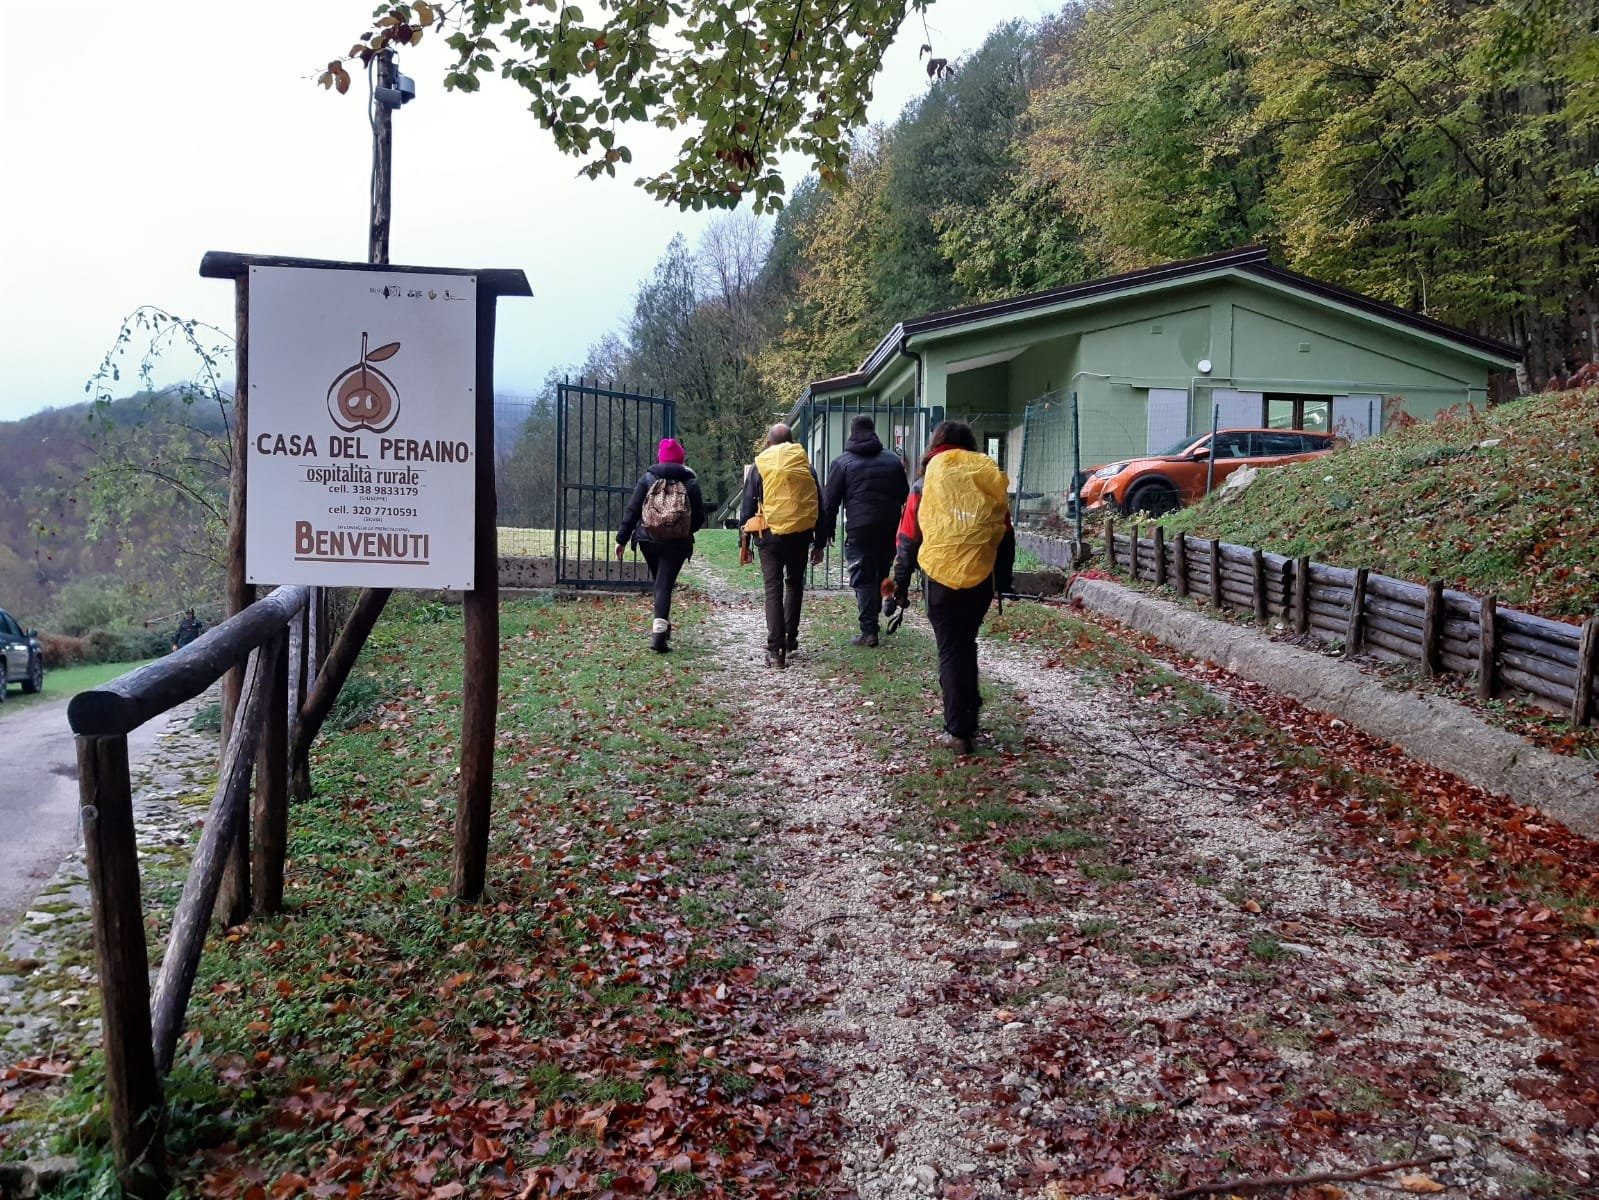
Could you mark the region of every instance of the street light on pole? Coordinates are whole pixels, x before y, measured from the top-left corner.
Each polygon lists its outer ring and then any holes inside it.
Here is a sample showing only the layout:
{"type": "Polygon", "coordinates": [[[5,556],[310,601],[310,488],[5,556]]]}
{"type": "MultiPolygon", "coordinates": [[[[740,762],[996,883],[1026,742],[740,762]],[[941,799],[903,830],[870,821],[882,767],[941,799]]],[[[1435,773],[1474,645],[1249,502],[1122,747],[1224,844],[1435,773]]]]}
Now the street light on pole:
{"type": "Polygon", "coordinates": [[[369,263],[388,264],[392,195],[392,120],[394,111],[416,97],[415,81],[398,72],[394,51],[384,50],[375,57],[376,85],[372,90],[370,115],[373,137],[369,234],[369,263]]]}

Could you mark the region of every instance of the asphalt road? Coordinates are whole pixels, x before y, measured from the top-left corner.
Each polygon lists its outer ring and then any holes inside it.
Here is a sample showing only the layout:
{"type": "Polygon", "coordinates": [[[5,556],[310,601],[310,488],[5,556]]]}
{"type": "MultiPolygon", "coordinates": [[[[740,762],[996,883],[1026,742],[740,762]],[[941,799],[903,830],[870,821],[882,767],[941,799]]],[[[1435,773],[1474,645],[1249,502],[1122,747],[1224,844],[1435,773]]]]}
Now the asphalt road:
{"type": "MultiPolygon", "coordinates": [[[[0,708],[0,935],[9,930],[54,873],[64,857],[81,842],[77,819],[77,774],[75,742],[66,720],[66,699],[6,711],[0,708]]],[[[167,720],[160,717],[129,734],[130,765],[136,765],[140,756],[149,752],[167,720]]]]}

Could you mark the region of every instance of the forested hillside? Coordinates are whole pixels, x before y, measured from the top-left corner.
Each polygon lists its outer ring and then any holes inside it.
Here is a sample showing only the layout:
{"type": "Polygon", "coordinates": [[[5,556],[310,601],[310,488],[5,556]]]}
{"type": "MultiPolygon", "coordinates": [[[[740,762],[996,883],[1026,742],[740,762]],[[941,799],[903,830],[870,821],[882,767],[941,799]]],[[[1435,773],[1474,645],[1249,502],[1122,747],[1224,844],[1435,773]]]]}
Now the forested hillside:
{"type": "Polygon", "coordinates": [[[592,349],[585,370],[677,396],[685,440],[715,499],[731,488],[761,426],[793,404],[805,382],[852,369],[897,319],[1253,242],[1268,244],[1285,265],[1524,347],[1528,387],[1593,357],[1599,224],[1599,55],[1591,4],[1514,0],[1445,5],[1348,0],[1315,9],[1286,0],[1105,0],[1067,8],[1038,26],[1002,25],[890,125],[862,131],[846,178],[803,182],[769,231],[747,217],[724,218],[697,248],[675,240],[640,290],[632,320],[592,349]]]}
{"type": "Polygon", "coordinates": [[[215,598],[220,577],[219,540],[226,509],[227,431],[222,405],[201,403],[180,388],[42,411],[19,421],[0,423],[0,510],[8,518],[0,523],[0,604],[28,623],[56,628],[77,623],[61,609],[64,591],[73,609],[94,610],[93,624],[123,624],[215,598]]]}
{"type": "MultiPolygon", "coordinates": [[[[1009,23],[943,70],[894,123],[861,130],[846,175],[800,182],[773,223],[743,213],[719,218],[696,245],[677,237],[639,284],[631,316],[592,345],[585,360],[556,371],[532,402],[501,406],[495,435],[501,458],[501,508],[510,523],[542,528],[552,520],[554,381],[569,371],[676,398],[681,433],[713,504],[732,495],[763,427],[792,408],[806,382],[853,369],[895,321],[963,303],[1003,297],[1254,242],[1267,244],[1282,264],[1523,347],[1528,390],[1593,358],[1599,325],[1599,39],[1589,34],[1593,5],[1566,0],[1495,0],[1449,5],[1348,0],[1313,9],[1285,0],[1097,0],[1032,25],[1009,23]]],[[[72,409],[3,429],[25,447],[0,476],[0,500],[32,515],[0,533],[0,595],[21,608],[43,603],[64,578],[113,571],[163,601],[203,587],[220,515],[216,495],[227,452],[215,384],[201,379],[206,411],[101,400],[98,424],[72,409]],[[119,443],[93,489],[71,486],[119,443]],[[172,467],[164,482],[149,467],[172,467]]],[[[144,309],[129,328],[206,343],[201,361],[215,365],[223,335],[144,309]]]]}

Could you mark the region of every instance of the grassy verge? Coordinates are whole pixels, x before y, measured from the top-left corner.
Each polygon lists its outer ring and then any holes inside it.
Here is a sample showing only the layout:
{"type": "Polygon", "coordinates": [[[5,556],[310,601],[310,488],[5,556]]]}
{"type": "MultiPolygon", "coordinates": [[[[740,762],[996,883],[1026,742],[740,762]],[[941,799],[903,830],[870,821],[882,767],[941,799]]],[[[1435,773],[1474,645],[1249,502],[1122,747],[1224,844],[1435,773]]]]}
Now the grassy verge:
{"type": "Polygon", "coordinates": [[[739,590],[760,591],[761,577],[758,561],[745,566],[740,566],[738,546],[739,531],[727,529],[703,529],[695,535],[694,557],[709,566],[731,586],[739,590]]]}
{"type": "Polygon", "coordinates": [[[135,662],[83,664],[46,671],[43,691],[32,695],[24,694],[18,687],[8,690],[4,704],[0,706],[0,721],[9,712],[19,711],[38,704],[62,700],[105,683],[154,660],[144,660],[135,662]]]}
{"type": "Polygon", "coordinates": [[[1554,617],[1583,618],[1599,609],[1599,565],[1592,531],[1599,522],[1599,499],[1592,481],[1599,476],[1599,402],[1593,393],[1532,397],[1477,413],[1449,415],[1358,444],[1329,456],[1266,471],[1241,494],[1220,493],[1165,519],[1169,531],[1223,539],[1289,555],[1307,554],[1336,565],[1361,566],[1416,581],[1436,577],[1475,594],[1496,593],[1501,603],[1554,617]]]}
{"type": "MultiPolygon", "coordinates": [[[[231,931],[208,948],[169,1093],[180,1190],[190,1196],[336,1194],[543,1195],[563,1190],[694,1193],[760,1177],[784,1195],[805,1196],[828,1167],[826,1118],[812,1112],[827,1083],[774,1039],[787,998],[769,995],[746,964],[766,929],[771,894],[757,852],[765,826],[736,800],[749,777],[746,738],[718,703],[708,655],[693,648],[700,615],[691,604],[675,614],[681,650],[667,659],[647,652],[648,607],[637,601],[508,604],[503,611],[503,676],[489,898],[477,907],[448,900],[459,692],[459,611],[425,604],[392,614],[374,634],[363,663],[382,698],[364,722],[328,740],[313,765],[319,795],[293,812],[287,916],[231,931]]],[[[83,1071],[75,1134],[62,1143],[88,1160],[69,1194],[88,1194],[105,1166],[90,1065],[83,1071]]]]}

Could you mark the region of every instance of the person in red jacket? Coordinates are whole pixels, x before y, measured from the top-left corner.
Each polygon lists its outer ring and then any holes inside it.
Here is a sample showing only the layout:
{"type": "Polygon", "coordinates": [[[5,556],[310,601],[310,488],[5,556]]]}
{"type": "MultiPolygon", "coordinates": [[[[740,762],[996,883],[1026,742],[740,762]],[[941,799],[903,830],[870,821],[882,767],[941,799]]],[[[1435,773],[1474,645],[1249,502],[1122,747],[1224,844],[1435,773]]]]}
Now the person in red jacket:
{"type": "Polygon", "coordinates": [[[1011,591],[1015,549],[1014,534],[1004,496],[1004,479],[992,462],[978,456],[975,434],[965,422],[947,421],[936,426],[921,465],[921,475],[911,490],[897,533],[897,552],[892,579],[884,581],[884,590],[898,607],[906,604],[911,574],[924,565],[927,610],[938,648],[945,731],[938,744],[962,754],[974,753],[981,697],[979,689],[976,636],[995,594],[1011,591]],[[946,472],[933,465],[941,454],[965,452],[965,470],[946,472]],[[923,504],[938,506],[936,518],[928,521],[931,543],[924,537],[923,504]]]}

